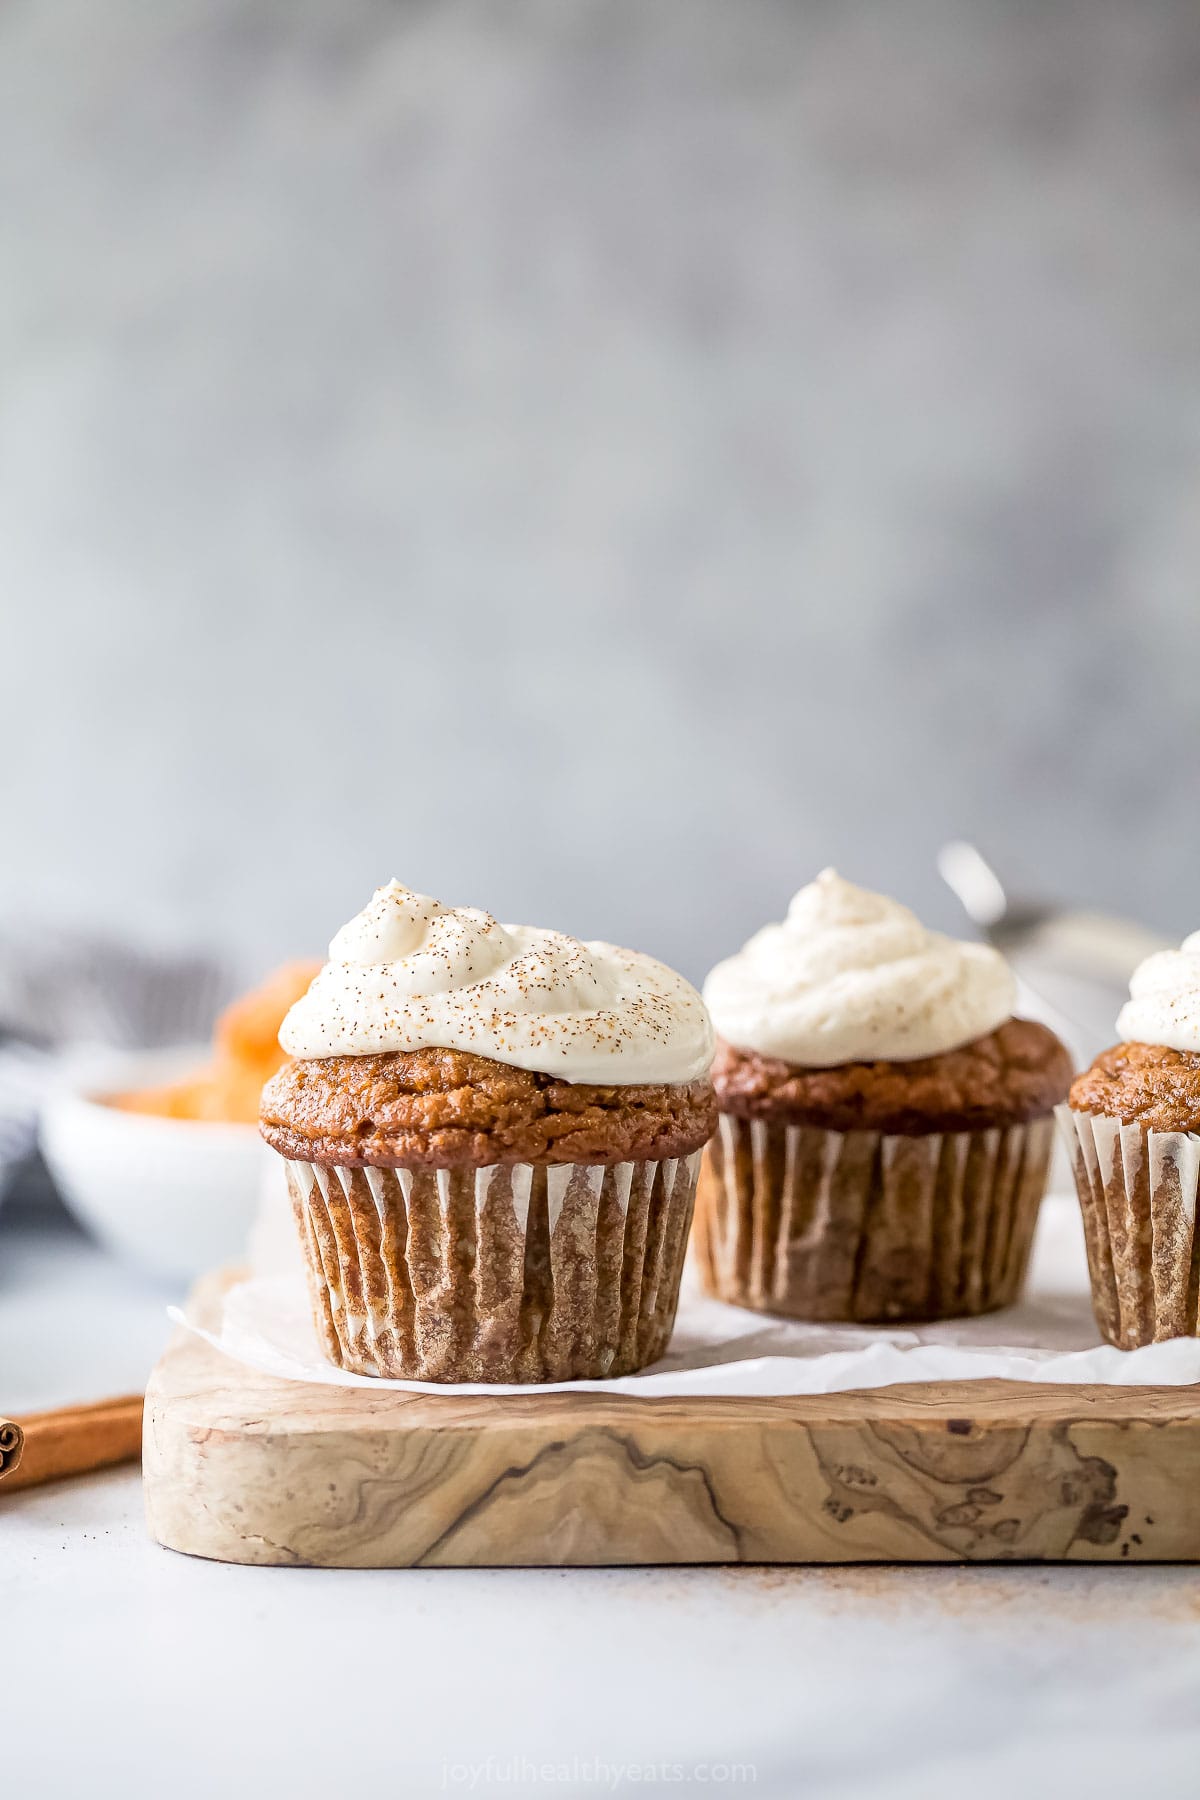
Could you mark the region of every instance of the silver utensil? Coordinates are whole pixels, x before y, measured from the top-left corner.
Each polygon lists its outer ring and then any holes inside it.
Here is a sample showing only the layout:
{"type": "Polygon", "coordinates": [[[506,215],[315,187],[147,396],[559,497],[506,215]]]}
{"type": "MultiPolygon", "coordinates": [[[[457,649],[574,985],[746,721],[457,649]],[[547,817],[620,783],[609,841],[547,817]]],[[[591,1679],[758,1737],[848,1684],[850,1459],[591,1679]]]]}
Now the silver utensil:
{"type": "Polygon", "coordinates": [[[1012,897],[977,847],[961,840],[947,843],[937,855],[938,870],[983,936],[1009,960],[1022,991],[1021,1010],[1046,1022],[1064,1038],[1081,1067],[1116,1039],[1115,1017],[1128,995],[1129,977],[1146,956],[1169,945],[1167,940],[1134,922],[1107,914],[1012,897]]]}

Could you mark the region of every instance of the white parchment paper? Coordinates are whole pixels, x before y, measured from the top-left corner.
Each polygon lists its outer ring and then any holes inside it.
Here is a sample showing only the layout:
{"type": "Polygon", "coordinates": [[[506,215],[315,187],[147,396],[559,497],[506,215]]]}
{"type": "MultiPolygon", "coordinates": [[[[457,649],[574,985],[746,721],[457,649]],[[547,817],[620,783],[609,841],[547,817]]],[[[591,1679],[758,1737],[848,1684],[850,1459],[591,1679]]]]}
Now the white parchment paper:
{"type": "Polygon", "coordinates": [[[1028,1293],[1021,1305],[977,1319],[903,1328],[807,1325],[771,1318],[707,1299],[687,1276],[669,1354],[641,1374],[610,1381],[583,1381],[537,1387],[430,1383],[375,1379],[342,1371],[324,1362],[313,1331],[303,1279],[298,1273],[253,1276],[227,1291],[220,1329],[208,1332],[172,1308],[172,1316],[231,1357],[262,1372],[298,1381],[434,1393],[517,1395],[536,1392],[601,1391],[655,1398],[688,1395],[762,1396],[829,1393],[911,1382],[1001,1378],[1020,1381],[1174,1386],[1200,1382],[1200,1339],[1180,1338],[1127,1353],[1102,1343],[1092,1316],[1081,1222],[1074,1196],[1056,1195],[1046,1200],[1039,1223],[1028,1293]]]}

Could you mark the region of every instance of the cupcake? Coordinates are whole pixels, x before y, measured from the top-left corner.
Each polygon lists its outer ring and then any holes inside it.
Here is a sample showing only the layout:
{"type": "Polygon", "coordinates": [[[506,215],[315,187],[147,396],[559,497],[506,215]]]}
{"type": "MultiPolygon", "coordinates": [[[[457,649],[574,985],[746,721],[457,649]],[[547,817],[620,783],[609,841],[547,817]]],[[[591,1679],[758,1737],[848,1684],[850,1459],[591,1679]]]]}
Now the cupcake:
{"type": "Polygon", "coordinates": [[[699,994],[671,970],[645,955],[540,929],[502,925],[482,910],[447,908],[392,881],[332,940],[329,961],[283,1021],[279,1042],[295,1059],[264,1089],[260,1130],[284,1163],[304,1250],[316,1329],[330,1362],[358,1373],[429,1381],[531,1383],[624,1375],[660,1357],[671,1335],[702,1147],[715,1129],[711,1025],[699,994]]]}
{"type": "Polygon", "coordinates": [[[1075,1081],[1062,1114],[1071,1149],[1085,1232],[1094,1310],[1103,1336],[1117,1347],[1130,1348],[1173,1337],[1198,1335],[1197,1297],[1200,1278],[1195,1221],[1200,1165],[1200,931],[1186,938],[1179,950],[1160,951],[1146,959],[1133,974],[1130,997],[1115,1022],[1123,1041],[1102,1053],[1075,1081]]]}
{"type": "Polygon", "coordinates": [[[1041,1024],[1011,1017],[1016,985],[1004,960],[990,948],[929,933],[901,904],[853,886],[828,869],[793,899],[785,922],[767,926],[712,972],[703,990],[719,1037],[713,1075],[720,1111],[719,1132],[705,1156],[698,1197],[695,1238],[702,1281],[713,1295],[740,1305],[812,1320],[871,1321],[925,1320],[981,1313],[1012,1303],[1021,1290],[1051,1154],[1054,1107],[1067,1093],[1072,1068],[1064,1045],[1041,1024]]]}

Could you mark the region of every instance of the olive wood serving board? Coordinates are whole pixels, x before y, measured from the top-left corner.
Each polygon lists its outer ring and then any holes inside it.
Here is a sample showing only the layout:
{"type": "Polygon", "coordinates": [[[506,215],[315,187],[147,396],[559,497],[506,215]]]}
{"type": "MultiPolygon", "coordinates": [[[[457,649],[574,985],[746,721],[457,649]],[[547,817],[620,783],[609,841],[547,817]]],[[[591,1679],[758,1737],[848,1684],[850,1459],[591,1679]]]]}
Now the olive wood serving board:
{"type": "MultiPolygon", "coordinates": [[[[705,1397],[642,1400],[601,1394],[462,1397],[287,1382],[242,1366],[181,1329],[155,1369],[146,1395],[143,1464],[149,1530],[169,1548],[233,1563],[351,1567],[999,1561],[1200,1561],[1200,1388],[1111,1388],[982,1381],[898,1386],[866,1392],[764,1399],[705,1397]]],[[[226,1275],[203,1281],[190,1304],[213,1319],[226,1275]]]]}

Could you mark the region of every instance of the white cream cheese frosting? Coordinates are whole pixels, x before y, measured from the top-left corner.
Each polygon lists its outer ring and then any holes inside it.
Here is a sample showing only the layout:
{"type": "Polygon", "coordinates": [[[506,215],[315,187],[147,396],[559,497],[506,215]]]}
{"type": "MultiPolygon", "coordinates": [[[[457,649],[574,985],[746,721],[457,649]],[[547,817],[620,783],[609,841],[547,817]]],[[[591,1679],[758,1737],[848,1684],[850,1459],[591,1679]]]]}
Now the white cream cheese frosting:
{"type": "Polygon", "coordinates": [[[910,910],[888,898],[856,887],[827,868],[793,898],[785,922],[765,926],[735,955],[715,966],[703,989],[717,1032],[730,1044],[803,1067],[831,1067],[850,1062],[916,1060],[949,1051],[991,1032],[1012,1015],[1016,983],[1004,959],[988,946],[954,940],[925,929],[910,910]]]}
{"type": "Polygon", "coordinates": [[[1117,1031],[1121,1041],[1150,1044],[1180,1051],[1200,1051],[1200,930],[1187,936],[1178,950],[1167,949],[1150,955],[1135,970],[1130,983],[1130,997],[1117,1016],[1117,1031]]]}
{"type": "Polygon", "coordinates": [[[440,1048],[470,1051],[511,1066],[590,1085],[683,1084],[707,1074],[715,1047],[711,1023],[700,994],[675,972],[650,957],[601,942],[585,943],[555,931],[501,924],[481,909],[447,907],[392,880],[332,939],[329,960],[283,1021],[278,1041],[291,1056],[310,1058],[440,1048]]]}

